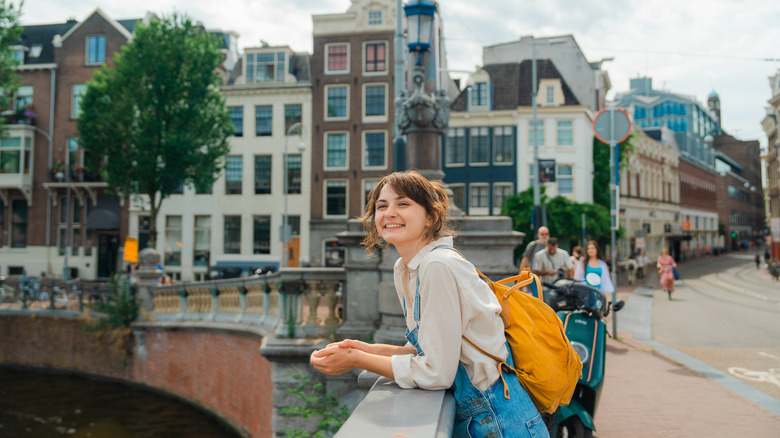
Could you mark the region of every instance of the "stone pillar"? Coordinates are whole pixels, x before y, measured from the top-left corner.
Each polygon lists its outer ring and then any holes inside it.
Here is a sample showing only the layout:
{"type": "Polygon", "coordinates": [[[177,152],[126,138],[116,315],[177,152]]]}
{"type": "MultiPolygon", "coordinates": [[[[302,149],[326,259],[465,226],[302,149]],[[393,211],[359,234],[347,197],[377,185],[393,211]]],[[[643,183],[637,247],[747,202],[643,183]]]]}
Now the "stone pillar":
{"type": "Polygon", "coordinates": [[[136,296],[139,302],[140,309],[148,314],[152,313],[154,309],[153,297],[148,287],[157,285],[157,278],[162,272],[157,268],[161,260],[161,254],[152,248],[145,248],[140,251],[138,255],[138,268],[135,273],[138,279],[136,296]]]}
{"type": "Polygon", "coordinates": [[[378,285],[382,279],[378,267],[383,258],[378,254],[369,258],[366,251],[360,244],[364,236],[362,221],[355,219],[347,221],[347,231],[337,234],[338,243],[345,248],[345,261],[344,266],[346,274],[345,290],[342,299],[342,303],[344,310],[344,322],[337,330],[338,338],[350,338],[365,340],[377,328],[380,319],[378,301],[378,285]]]}

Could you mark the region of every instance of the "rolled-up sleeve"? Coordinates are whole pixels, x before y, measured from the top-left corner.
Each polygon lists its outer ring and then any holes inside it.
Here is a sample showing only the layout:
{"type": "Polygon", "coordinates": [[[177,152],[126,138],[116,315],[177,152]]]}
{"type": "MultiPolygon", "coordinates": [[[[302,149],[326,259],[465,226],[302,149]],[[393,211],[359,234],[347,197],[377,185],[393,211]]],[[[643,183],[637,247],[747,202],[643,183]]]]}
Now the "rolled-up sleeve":
{"type": "Polygon", "coordinates": [[[433,261],[425,268],[425,272],[420,279],[420,325],[417,335],[422,354],[414,355],[399,355],[391,357],[391,363],[396,383],[403,388],[445,389],[451,387],[457,372],[460,355],[462,334],[461,315],[457,281],[447,265],[438,261],[433,261]]]}

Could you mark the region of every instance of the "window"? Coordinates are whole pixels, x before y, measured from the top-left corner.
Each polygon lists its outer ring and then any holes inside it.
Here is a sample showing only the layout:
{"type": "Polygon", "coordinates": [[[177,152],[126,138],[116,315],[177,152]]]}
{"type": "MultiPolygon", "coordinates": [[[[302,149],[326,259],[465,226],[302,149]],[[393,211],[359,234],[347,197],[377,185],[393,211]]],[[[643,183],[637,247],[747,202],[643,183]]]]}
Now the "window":
{"type": "Polygon", "coordinates": [[[379,180],[377,179],[367,179],[363,181],[362,201],[361,206],[361,212],[365,211],[366,204],[370,193],[377,184],[378,184],[379,180]]]}
{"type": "Polygon", "coordinates": [[[272,105],[263,105],[261,106],[255,106],[256,126],[256,136],[272,136],[272,105]]]}
{"type": "Polygon", "coordinates": [[[364,67],[366,73],[380,73],[386,71],[386,43],[382,42],[383,43],[367,43],[365,46],[365,63],[364,67]]]}
{"type": "Polygon", "coordinates": [[[255,194],[271,194],[272,163],[272,159],[271,155],[260,155],[255,157],[255,194]]]}
{"type": "Polygon", "coordinates": [[[365,168],[371,168],[386,167],[386,155],[385,132],[364,132],[364,144],[363,163],[365,168]]]}
{"type": "Polygon", "coordinates": [[[506,163],[511,164],[513,161],[515,147],[514,128],[510,126],[503,127],[493,127],[494,135],[493,163],[506,163]]]}
{"type": "Polygon", "coordinates": [[[553,105],[554,103],[554,87],[552,86],[546,86],[546,105],[553,105]]]}
{"type": "Polygon", "coordinates": [[[225,182],[225,194],[242,194],[242,156],[228,156],[226,159],[225,182]]]}
{"type": "Polygon", "coordinates": [[[193,266],[209,266],[210,260],[211,228],[211,216],[194,216],[194,235],[193,262],[193,266]]]}
{"type": "Polygon", "coordinates": [[[347,168],[347,133],[326,133],[326,168],[347,168]]]}
{"type": "Polygon", "coordinates": [[[87,64],[101,64],[105,62],[106,48],[106,37],[103,35],[91,35],[87,37],[87,64]]]}
{"type": "Polygon", "coordinates": [[[471,106],[479,107],[480,106],[488,106],[488,82],[478,82],[472,86],[471,91],[471,106]]]}
{"type": "Polygon", "coordinates": [[[382,23],[382,12],[380,11],[369,11],[368,14],[368,24],[371,25],[381,25],[382,23]]]}
{"type": "Polygon", "coordinates": [[[164,262],[166,266],[181,266],[182,234],[182,216],[178,215],[174,216],[170,215],[166,216],[165,239],[165,245],[164,262]]]}
{"type": "Polygon", "coordinates": [[[328,86],[326,89],[326,118],[346,118],[348,114],[348,86],[328,86]]]}
{"type": "Polygon", "coordinates": [[[446,165],[461,165],[465,164],[466,154],[465,128],[449,128],[447,131],[447,138],[445,158],[446,158],[446,165]]]}
{"type": "Polygon", "coordinates": [[[569,165],[558,165],[557,175],[558,193],[560,195],[569,195],[573,194],[573,166],[569,165]]]}
{"type": "MultiPolygon", "coordinates": [[[[138,248],[139,250],[147,248],[149,246],[150,232],[150,217],[146,215],[138,215],[138,248]]],[[[87,203],[88,206],[92,204],[87,203]]]]}
{"type": "Polygon", "coordinates": [[[223,244],[223,254],[240,254],[241,244],[241,215],[224,215],[223,244]]]}
{"type": "Polygon", "coordinates": [[[247,83],[282,82],[285,80],[285,64],[286,56],[284,52],[278,52],[274,53],[251,53],[246,55],[246,73],[247,83]]]}
{"type": "Polygon", "coordinates": [[[535,145],[540,146],[544,146],[544,121],[540,120],[537,121],[535,125],[532,119],[529,123],[529,146],[532,147],[535,145]],[[534,143],[534,136],[536,132],[537,141],[534,143]],[[534,131],[534,125],[537,128],[534,131]]]}
{"type": "Polygon", "coordinates": [[[379,84],[377,85],[366,85],[364,88],[364,109],[365,107],[364,113],[366,117],[379,116],[381,117],[386,116],[386,93],[387,87],[383,84],[379,84]]]}
{"type": "Polygon", "coordinates": [[[572,121],[557,121],[557,145],[560,147],[569,147],[573,146],[573,126],[572,121]]]}
{"type": "Polygon", "coordinates": [[[495,183],[493,187],[493,214],[496,215],[500,214],[503,206],[507,198],[513,195],[513,188],[512,184],[500,183],[495,183]]]}
{"type": "Polygon", "coordinates": [[[16,97],[15,108],[18,112],[20,110],[22,111],[28,107],[28,105],[32,105],[33,101],[33,96],[34,86],[19,86],[16,92],[16,97]]]}
{"type": "Polygon", "coordinates": [[[489,200],[488,192],[489,187],[487,185],[477,184],[472,184],[470,187],[470,208],[487,208],[489,200]]]}
{"type": "Polygon", "coordinates": [[[271,225],[270,227],[271,220],[270,216],[253,216],[253,254],[270,254],[271,250],[270,244],[271,238],[271,225]]]}
{"type": "Polygon", "coordinates": [[[347,213],[346,204],[347,180],[326,180],[326,215],[331,216],[345,216],[347,213]]]}
{"type": "Polygon", "coordinates": [[[0,141],[0,173],[21,173],[22,155],[22,137],[3,137],[0,141]]]}
{"type": "Polygon", "coordinates": [[[302,104],[286,104],[285,107],[285,131],[286,135],[299,135],[302,131],[299,129],[289,133],[289,128],[297,123],[300,124],[302,121],[302,104]]]}
{"type": "Polygon", "coordinates": [[[68,158],[67,156],[68,164],[68,169],[69,173],[68,177],[72,180],[76,179],[77,175],[77,172],[83,168],[83,161],[79,152],[78,138],[71,138],[67,138],[68,158]]]}
{"type": "Polygon", "coordinates": [[[228,107],[230,118],[234,126],[234,136],[239,137],[243,137],[243,107],[228,107]]]}
{"type": "Polygon", "coordinates": [[[489,160],[489,128],[485,127],[481,127],[479,128],[471,128],[470,131],[471,136],[470,141],[470,164],[487,164],[489,160]]]}
{"type": "Polygon", "coordinates": [[[43,45],[41,44],[33,44],[30,49],[29,56],[31,58],[39,58],[42,51],[43,45]]]}
{"type": "Polygon", "coordinates": [[[327,44],[325,48],[326,54],[326,74],[343,73],[349,73],[349,67],[348,44],[340,43],[338,44],[327,44]]]}
{"type": "Polygon", "coordinates": [[[80,227],[82,215],[82,207],[78,198],[73,198],[71,207],[72,211],[71,215],[73,224],[72,226],[71,233],[72,233],[70,242],[71,244],[71,255],[78,255],[78,250],[80,246],[81,240],[81,227],[80,227]]]}
{"type": "Polygon", "coordinates": [[[300,194],[302,190],[301,178],[302,174],[302,158],[300,154],[289,154],[287,157],[287,194],[300,194]]]}
{"type": "Polygon", "coordinates": [[[15,49],[12,54],[12,58],[16,61],[18,65],[23,65],[24,63],[24,51],[20,49],[15,49]]]}
{"type": "Polygon", "coordinates": [[[86,84],[74,84],[72,87],[72,118],[78,118],[80,114],[81,110],[81,102],[83,95],[86,91],[86,84]]]}

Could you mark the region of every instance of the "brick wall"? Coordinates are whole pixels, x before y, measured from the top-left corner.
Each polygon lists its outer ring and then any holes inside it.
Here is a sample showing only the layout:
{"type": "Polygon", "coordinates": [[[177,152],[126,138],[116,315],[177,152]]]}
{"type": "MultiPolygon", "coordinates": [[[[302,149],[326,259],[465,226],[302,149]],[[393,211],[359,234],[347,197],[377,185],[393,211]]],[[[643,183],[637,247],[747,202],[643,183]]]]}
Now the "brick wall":
{"type": "Polygon", "coordinates": [[[253,333],[208,330],[204,328],[182,330],[177,327],[165,329],[149,324],[134,332],[130,329],[111,331],[91,332],[83,330],[84,320],[79,317],[50,316],[13,311],[0,313],[0,329],[3,339],[0,343],[0,363],[8,363],[66,369],[115,378],[156,388],[183,398],[209,410],[251,437],[271,437],[272,400],[271,363],[258,352],[263,338],[253,333]]]}

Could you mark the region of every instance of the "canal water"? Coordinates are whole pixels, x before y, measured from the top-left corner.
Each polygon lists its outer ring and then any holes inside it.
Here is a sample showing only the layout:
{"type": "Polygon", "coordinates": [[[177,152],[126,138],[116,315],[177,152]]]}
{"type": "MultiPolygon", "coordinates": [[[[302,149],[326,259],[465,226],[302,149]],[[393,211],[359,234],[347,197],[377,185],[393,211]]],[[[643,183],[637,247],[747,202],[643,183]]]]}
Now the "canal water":
{"type": "Polygon", "coordinates": [[[0,366],[0,438],[13,437],[32,437],[37,438],[60,437],[91,438],[236,438],[240,436],[211,415],[177,399],[114,381],[81,375],[67,374],[36,369],[0,366]]]}

